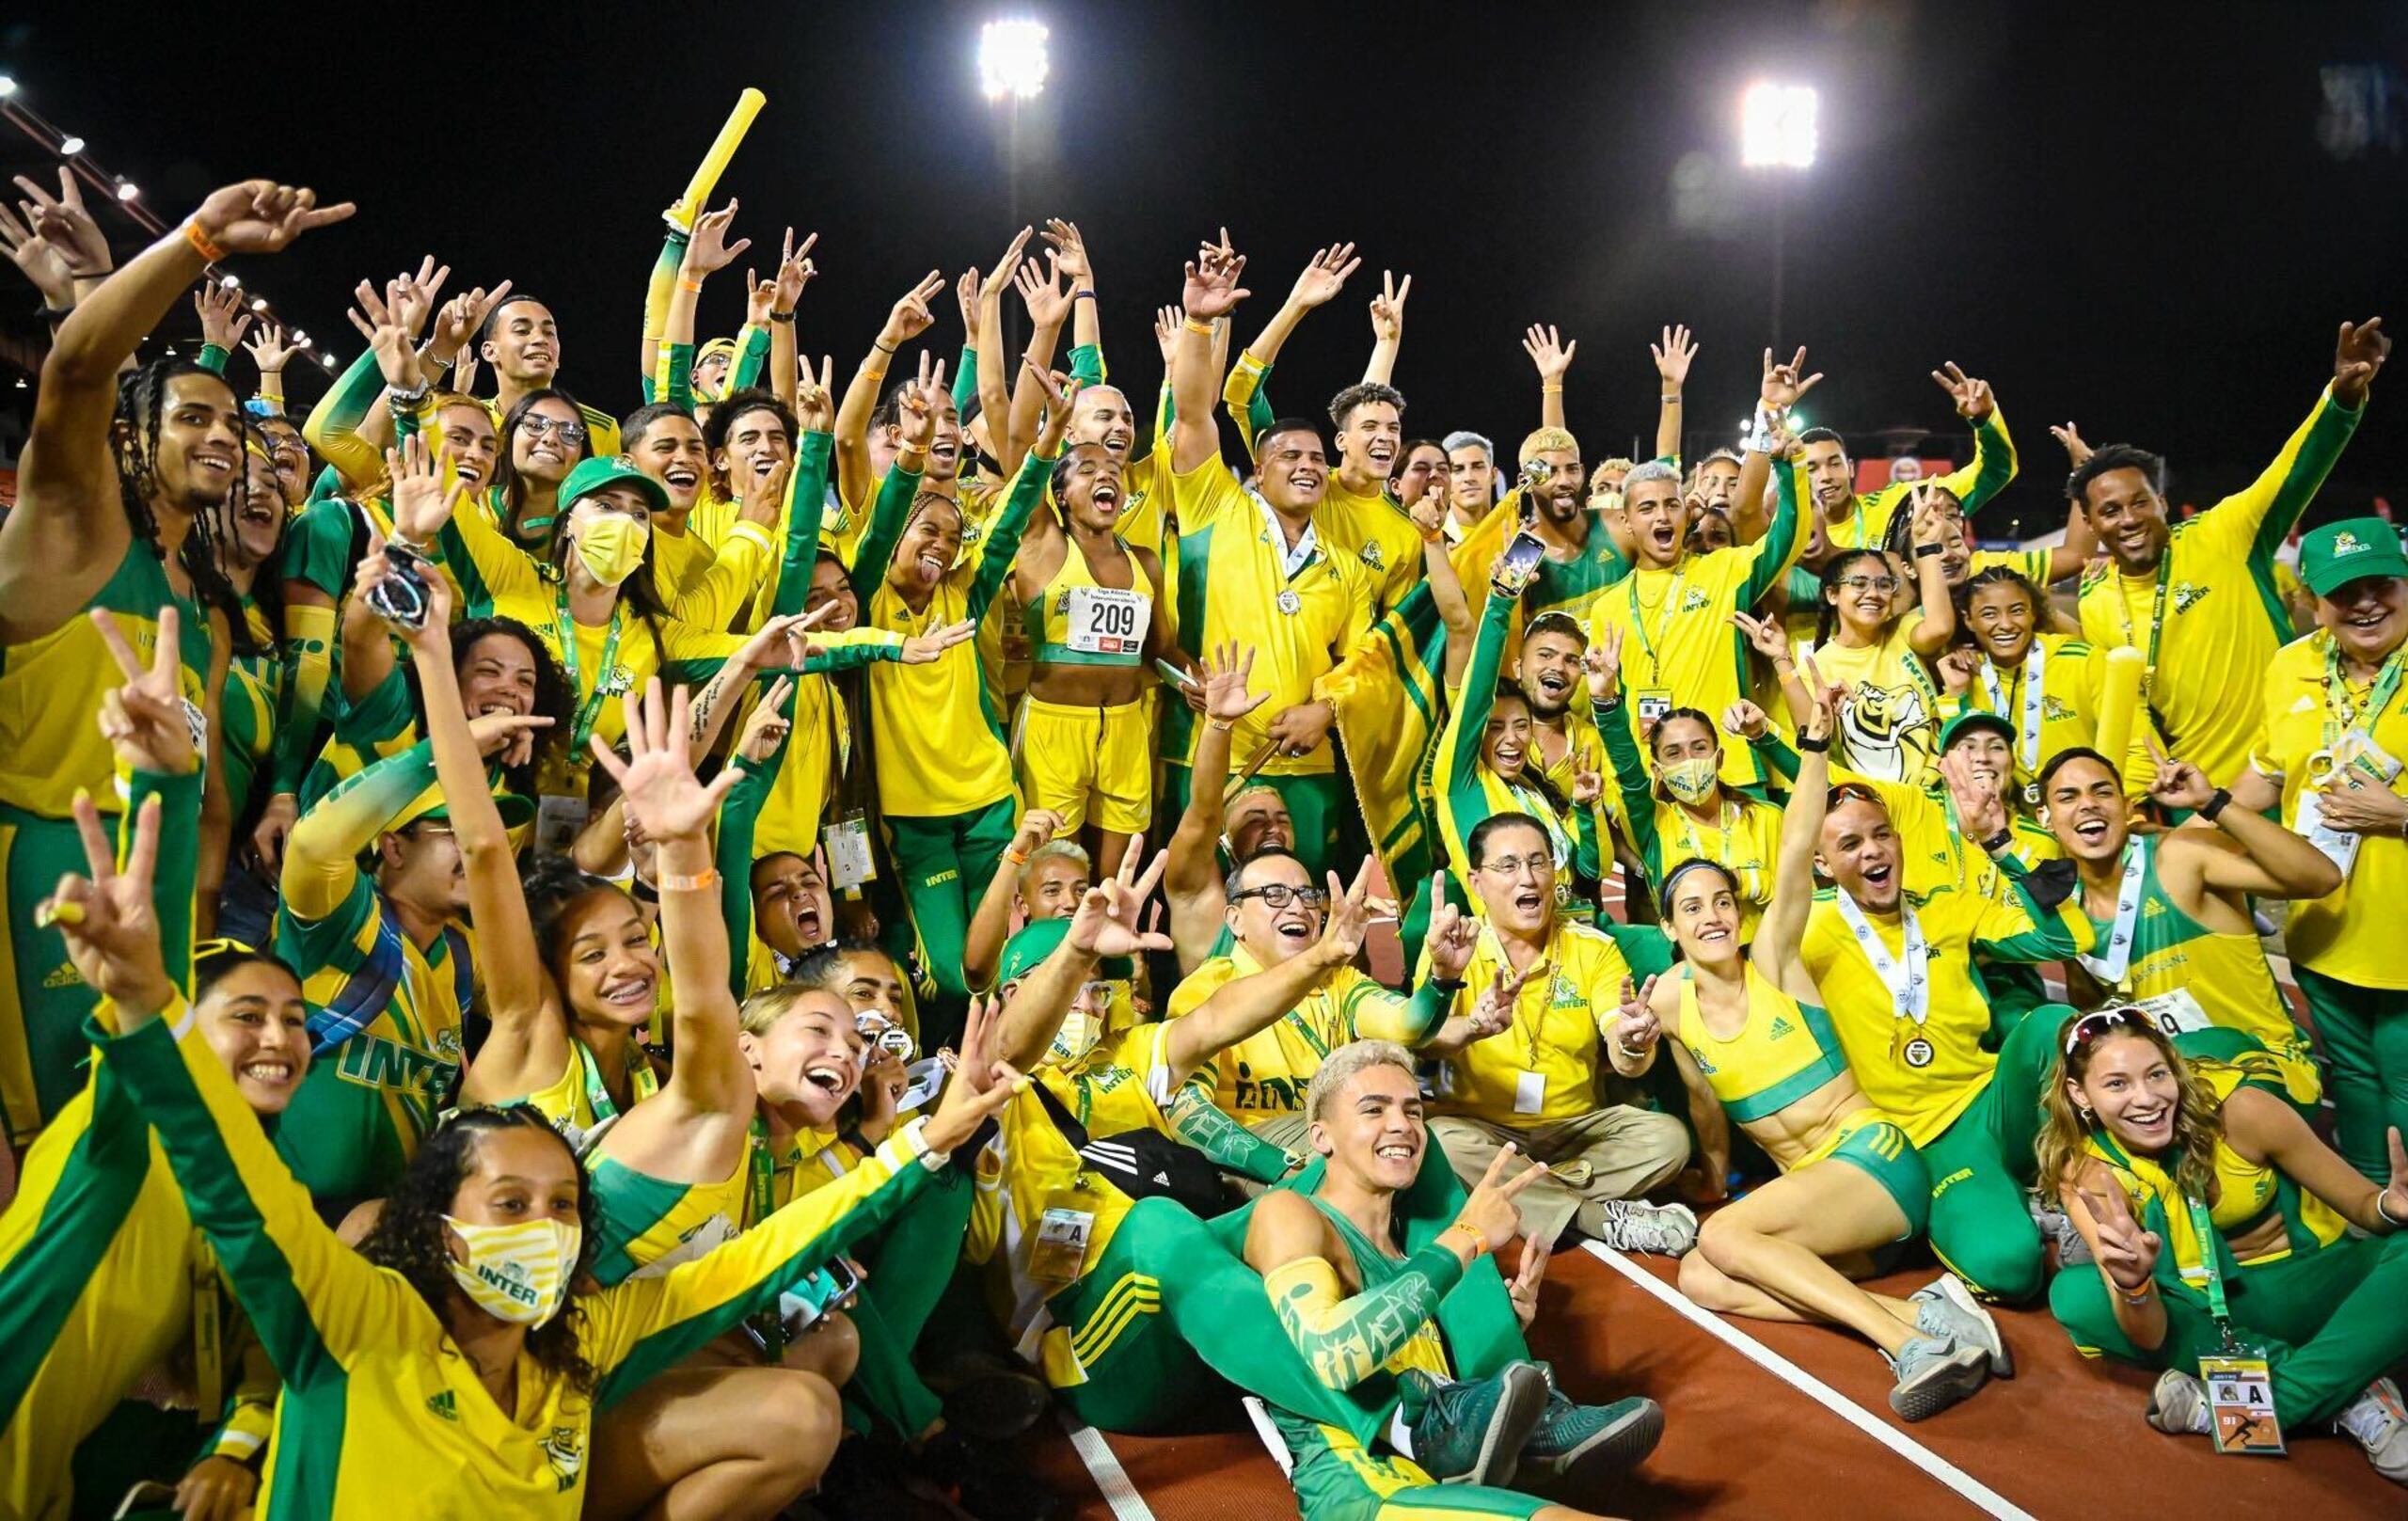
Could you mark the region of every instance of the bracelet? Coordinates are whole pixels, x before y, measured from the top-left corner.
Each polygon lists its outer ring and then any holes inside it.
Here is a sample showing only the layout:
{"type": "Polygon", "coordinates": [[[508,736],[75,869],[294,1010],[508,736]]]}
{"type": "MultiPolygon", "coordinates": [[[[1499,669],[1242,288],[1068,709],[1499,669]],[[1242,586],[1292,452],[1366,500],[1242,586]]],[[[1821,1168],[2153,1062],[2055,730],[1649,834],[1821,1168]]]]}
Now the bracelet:
{"type": "Polygon", "coordinates": [[[1219,719],[1208,719],[1208,728],[1225,734],[1233,732],[1235,725],[1234,721],[1230,721],[1219,719]]]}
{"type": "Polygon", "coordinates": [[[397,411],[413,411],[425,402],[432,388],[422,383],[417,389],[406,391],[388,386],[387,392],[388,405],[397,411]]]}
{"type": "Polygon", "coordinates": [[[1659,394],[1659,403],[1663,404],[1680,404],[1683,399],[1681,393],[1659,394]]]}
{"type": "Polygon", "coordinates": [[[2004,827],[1990,836],[1979,842],[1985,853],[1994,855],[2013,844],[2013,832],[2010,826],[2004,827]]]}
{"type": "Polygon", "coordinates": [[[1200,322],[1189,317],[1184,323],[1185,331],[1209,338],[1213,337],[1213,329],[1211,324],[1200,322]]]}
{"type": "Polygon", "coordinates": [[[225,251],[215,244],[195,219],[187,219],[182,228],[183,235],[195,250],[209,263],[216,263],[226,257],[225,251]]]}
{"type": "Polygon", "coordinates": [[[2215,822],[2222,811],[2231,800],[2231,794],[2228,789],[2218,787],[2210,799],[2196,811],[2200,817],[2211,823],[2215,822]]]}
{"type": "Polygon", "coordinates": [[[1465,981],[1460,978],[1450,979],[1434,976],[1428,979],[1428,985],[1434,990],[1450,997],[1462,991],[1465,985],[1465,981]]]}
{"type": "Polygon", "coordinates": [[[1795,748],[1800,752],[1814,753],[1827,753],[1830,748],[1830,736],[1813,737],[1801,735],[1796,742],[1795,748]]]}
{"type": "Polygon", "coordinates": [[[1937,544],[1916,546],[1912,554],[1917,560],[1937,556],[1942,553],[1942,547],[1937,544]]]}
{"type": "Polygon", "coordinates": [[[2136,1307],[2147,1304],[2155,1294],[2155,1284],[2153,1280],[2145,1284],[2140,1290],[2129,1292],[2122,1290],[2120,1286],[2115,1286],[2117,1295],[2126,1305],[2136,1307]]]}
{"type": "Polygon", "coordinates": [[[2408,1220],[2401,1219],[2391,1214],[2384,1203],[2389,1190],[2387,1186],[2378,1190],[2374,1199],[2374,1208],[2378,1217],[2397,1229],[2408,1229],[2408,1220]]]}
{"type": "Polygon", "coordinates": [[[1558,394],[1563,391],[1563,384],[1559,383],[1543,383],[1541,388],[1543,394],[1558,394]]]}
{"type": "Polygon", "coordinates": [[[1015,848],[1007,848],[1004,854],[1004,859],[1016,867],[1024,865],[1028,859],[1028,853],[1015,848]]]}
{"type": "Polygon", "coordinates": [[[897,352],[895,347],[887,345],[873,339],[873,348],[879,352],[891,356],[897,352]]]}
{"type": "Polygon", "coordinates": [[[1489,1251],[1484,1234],[1459,1221],[1445,1228],[1441,1235],[1460,1231],[1470,1239],[1470,1260],[1476,1261],[1489,1251]]]}
{"type": "Polygon", "coordinates": [[[702,288],[702,281],[694,279],[689,279],[681,275],[677,279],[678,288],[689,293],[699,293],[702,288]]]}
{"type": "Polygon", "coordinates": [[[715,866],[690,876],[657,871],[655,876],[655,884],[657,891],[699,892],[718,889],[722,879],[721,875],[715,866]]]}
{"type": "Polygon", "coordinates": [[[1072,293],[1072,300],[1084,299],[1092,300],[1097,299],[1097,293],[1090,289],[1075,290],[1072,293]]]}
{"type": "Polygon", "coordinates": [[[768,315],[771,322],[776,323],[792,324],[795,320],[795,314],[791,309],[782,313],[773,309],[768,315]]]}

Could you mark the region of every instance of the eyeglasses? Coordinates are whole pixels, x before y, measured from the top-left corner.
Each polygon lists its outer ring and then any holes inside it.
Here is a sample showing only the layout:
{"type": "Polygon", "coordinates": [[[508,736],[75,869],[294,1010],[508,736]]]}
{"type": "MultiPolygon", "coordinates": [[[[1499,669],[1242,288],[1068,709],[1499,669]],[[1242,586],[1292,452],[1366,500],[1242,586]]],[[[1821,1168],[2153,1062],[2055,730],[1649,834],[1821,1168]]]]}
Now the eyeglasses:
{"type": "Polygon", "coordinates": [[[2064,1047],[2065,1054],[2070,1056],[2083,1047],[2092,1043],[2117,1027],[2144,1029],[2142,1017],[2130,1006],[2116,1006],[2087,1013],[2076,1021],[2067,1032],[2064,1047]]]}
{"type": "Polygon", "coordinates": [[[1255,888],[1244,890],[1233,895],[1232,903],[1259,897],[1273,911],[1283,911],[1292,903],[1301,901],[1307,908],[1318,908],[1328,899],[1325,890],[1312,887],[1292,887],[1286,884],[1273,883],[1255,888]]]}
{"type": "Polygon", "coordinates": [[[1896,593],[1899,583],[1894,577],[1873,577],[1855,575],[1841,578],[1837,584],[1849,591],[1859,593],[1873,591],[1886,594],[1896,593]]]}
{"type": "Polygon", "coordinates": [[[1492,858],[1476,869],[1511,879],[1519,875],[1527,868],[1535,878],[1550,878],[1558,868],[1551,855],[1544,853],[1534,853],[1527,856],[1492,858]]]}
{"type": "Polygon", "coordinates": [[[521,419],[519,429],[529,436],[538,438],[550,435],[557,435],[562,441],[572,445],[583,442],[588,436],[588,428],[580,421],[564,421],[535,414],[531,414],[521,419]]]}

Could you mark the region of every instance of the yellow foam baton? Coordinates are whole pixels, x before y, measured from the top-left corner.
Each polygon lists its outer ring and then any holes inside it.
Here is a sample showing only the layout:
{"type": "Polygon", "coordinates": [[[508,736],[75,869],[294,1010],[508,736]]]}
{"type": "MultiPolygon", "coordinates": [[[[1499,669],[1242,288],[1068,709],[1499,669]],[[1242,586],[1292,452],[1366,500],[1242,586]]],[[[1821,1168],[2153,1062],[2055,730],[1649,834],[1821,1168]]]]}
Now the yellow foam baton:
{"type": "Polygon", "coordinates": [[[682,231],[690,232],[718,182],[767,99],[758,88],[746,87],[692,178],[683,196],[665,214],[666,219],[682,231]]]}
{"type": "Polygon", "coordinates": [[[2123,647],[2107,652],[2107,669],[2101,689],[2096,733],[2097,749],[2122,771],[2132,738],[2146,669],[2146,657],[2138,648],[2123,647]]]}

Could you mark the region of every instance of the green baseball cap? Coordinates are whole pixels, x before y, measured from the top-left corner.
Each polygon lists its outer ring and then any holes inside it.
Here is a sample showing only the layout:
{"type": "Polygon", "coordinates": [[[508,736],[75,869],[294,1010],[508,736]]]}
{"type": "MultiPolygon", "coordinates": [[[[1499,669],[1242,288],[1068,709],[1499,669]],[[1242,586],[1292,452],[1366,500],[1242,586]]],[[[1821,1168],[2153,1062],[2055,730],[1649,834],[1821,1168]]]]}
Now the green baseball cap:
{"type": "Polygon", "coordinates": [[[2302,541],[2299,566],[2302,582],[2316,595],[2326,596],[2352,580],[2375,577],[2408,578],[2408,555],[2402,552],[2398,530],[2390,523],[2373,515],[2337,522],[2308,532],[2302,541]]]}
{"type": "Polygon", "coordinates": [[[670,502],[664,486],[642,473],[627,454],[591,458],[579,462],[569,474],[557,496],[563,515],[580,499],[617,484],[632,485],[643,495],[651,511],[657,513],[669,511],[670,502]]]}
{"type": "MultiPolygon", "coordinates": [[[[440,784],[429,787],[402,811],[387,828],[385,832],[398,832],[423,818],[448,822],[448,812],[440,784]]],[[[531,800],[513,793],[498,793],[493,796],[505,829],[515,831],[533,822],[537,814],[536,804],[531,800]]]]}
{"type": "Polygon", "coordinates": [[[998,986],[1009,983],[1027,974],[1056,950],[1066,938],[1070,924],[1067,918],[1033,921],[1009,938],[1002,955],[997,978],[998,986]]]}
{"type": "Polygon", "coordinates": [[[1985,710],[1969,709],[1959,713],[1945,723],[1940,733],[1938,752],[1944,754],[1959,737],[1975,729],[1987,728],[2012,744],[2017,737],[2015,728],[2002,716],[1985,710]]]}

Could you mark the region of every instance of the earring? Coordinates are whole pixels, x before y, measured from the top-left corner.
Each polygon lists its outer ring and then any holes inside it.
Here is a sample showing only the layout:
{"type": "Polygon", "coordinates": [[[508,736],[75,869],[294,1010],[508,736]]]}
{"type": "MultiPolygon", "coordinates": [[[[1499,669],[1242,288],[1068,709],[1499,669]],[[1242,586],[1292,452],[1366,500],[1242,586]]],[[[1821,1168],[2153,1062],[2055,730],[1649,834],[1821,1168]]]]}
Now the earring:
{"type": "Polygon", "coordinates": [[[2081,1121],[2086,1128],[2093,1123],[2095,1117],[2094,1111],[2087,1107],[2078,1105],[2077,1110],[2081,1121]]]}

